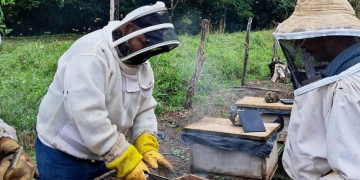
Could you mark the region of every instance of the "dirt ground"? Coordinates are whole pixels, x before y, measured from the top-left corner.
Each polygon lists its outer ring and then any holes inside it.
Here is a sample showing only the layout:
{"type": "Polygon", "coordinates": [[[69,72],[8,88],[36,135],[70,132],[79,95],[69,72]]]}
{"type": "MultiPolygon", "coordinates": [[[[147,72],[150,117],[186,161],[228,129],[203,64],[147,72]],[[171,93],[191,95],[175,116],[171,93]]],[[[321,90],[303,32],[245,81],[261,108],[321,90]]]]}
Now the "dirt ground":
{"type": "MultiPolygon", "coordinates": [[[[190,164],[189,153],[189,145],[181,143],[181,135],[185,126],[198,121],[206,116],[213,117],[229,118],[228,110],[230,106],[234,105],[235,102],[245,96],[261,97],[265,97],[267,90],[263,90],[251,89],[253,88],[274,89],[280,90],[282,92],[277,93],[281,99],[293,99],[293,90],[291,84],[284,85],[280,83],[273,83],[269,81],[258,81],[256,82],[248,82],[247,86],[252,88],[248,88],[233,87],[229,89],[222,89],[214,94],[209,94],[208,101],[204,102],[193,104],[193,109],[188,111],[171,113],[158,117],[159,126],[159,130],[165,133],[165,138],[159,140],[160,147],[160,151],[168,161],[172,164],[175,171],[173,178],[182,176],[190,173],[189,164],[190,164]]],[[[273,178],[274,179],[289,179],[283,169],[280,163],[279,166],[273,178]]],[[[211,178],[212,179],[233,179],[228,177],[226,178],[220,176],[211,178]]],[[[279,162],[281,162],[280,158],[279,162]]]]}

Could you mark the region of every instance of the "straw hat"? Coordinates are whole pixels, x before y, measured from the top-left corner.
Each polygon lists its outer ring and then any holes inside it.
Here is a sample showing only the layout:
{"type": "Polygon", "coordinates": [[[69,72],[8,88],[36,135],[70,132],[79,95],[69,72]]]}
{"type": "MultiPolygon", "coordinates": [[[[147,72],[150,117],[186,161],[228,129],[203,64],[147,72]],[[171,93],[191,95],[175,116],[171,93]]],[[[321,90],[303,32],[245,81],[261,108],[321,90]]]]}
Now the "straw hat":
{"type": "Polygon", "coordinates": [[[298,0],[293,15],[282,23],[276,28],[275,34],[288,33],[297,33],[310,32],[325,30],[341,30],[360,31],[360,20],[357,19],[355,11],[347,0],[298,0]]]}

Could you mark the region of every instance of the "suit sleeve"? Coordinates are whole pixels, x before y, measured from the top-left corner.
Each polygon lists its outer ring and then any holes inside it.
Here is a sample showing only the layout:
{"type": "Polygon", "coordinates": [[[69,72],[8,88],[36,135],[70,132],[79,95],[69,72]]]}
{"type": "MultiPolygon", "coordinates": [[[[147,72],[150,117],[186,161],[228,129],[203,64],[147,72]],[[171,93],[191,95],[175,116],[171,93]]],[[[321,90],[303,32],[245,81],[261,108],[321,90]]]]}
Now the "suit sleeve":
{"type": "Polygon", "coordinates": [[[326,146],[327,150],[328,161],[332,169],[346,179],[359,179],[360,175],[360,145],[359,141],[360,133],[360,101],[359,90],[347,79],[340,81],[340,82],[334,94],[332,109],[331,110],[326,118],[327,136],[326,146]]]}
{"type": "Polygon", "coordinates": [[[12,139],[17,140],[16,132],[13,127],[12,127],[8,125],[1,119],[0,120],[0,138],[2,138],[7,137],[12,139]]]}
{"type": "Polygon", "coordinates": [[[143,134],[150,134],[156,137],[157,131],[157,120],[155,114],[155,108],[157,103],[156,102],[152,96],[149,96],[144,103],[144,104],[140,109],[139,114],[135,117],[132,128],[131,127],[132,133],[131,142],[135,144],[136,139],[142,135],[143,134]]]}

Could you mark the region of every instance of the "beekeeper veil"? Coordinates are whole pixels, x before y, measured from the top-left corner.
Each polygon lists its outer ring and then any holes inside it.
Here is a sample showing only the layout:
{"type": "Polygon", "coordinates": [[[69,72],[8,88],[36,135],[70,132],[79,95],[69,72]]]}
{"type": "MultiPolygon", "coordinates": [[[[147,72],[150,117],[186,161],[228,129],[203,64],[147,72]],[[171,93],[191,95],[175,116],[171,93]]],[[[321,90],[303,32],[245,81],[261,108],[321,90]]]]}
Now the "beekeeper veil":
{"type": "Polygon", "coordinates": [[[360,31],[360,21],[356,17],[355,12],[347,0],[329,0],[325,1],[315,0],[311,1],[307,0],[298,0],[293,15],[278,26],[274,34],[275,38],[277,39],[288,64],[288,67],[291,73],[292,81],[295,89],[299,88],[316,81],[322,78],[321,73],[327,66],[326,62],[321,63],[317,61],[301,47],[306,40],[310,38],[329,36],[351,36],[359,43],[360,31]]]}
{"type": "Polygon", "coordinates": [[[136,65],[141,64],[148,60],[151,57],[165,52],[169,52],[180,44],[180,43],[174,31],[174,27],[171,21],[165,4],[161,2],[157,2],[155,5],[149,6],[144,6],[137,9],[128,14],[122,21],[116,21],[110,22],[108,26],[104,28],[104,32],[111,47],[119,57],[120,61],[130,65],[136,65]]]}

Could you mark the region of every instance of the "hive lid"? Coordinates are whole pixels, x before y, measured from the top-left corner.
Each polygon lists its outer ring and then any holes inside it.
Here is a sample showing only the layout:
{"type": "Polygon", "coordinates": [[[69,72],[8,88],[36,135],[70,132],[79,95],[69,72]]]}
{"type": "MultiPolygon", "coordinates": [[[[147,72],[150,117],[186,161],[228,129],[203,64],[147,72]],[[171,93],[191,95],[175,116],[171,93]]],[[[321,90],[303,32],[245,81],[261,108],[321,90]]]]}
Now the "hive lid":
{"type": "Polygon", "coordinates": [[[280,123],[264,123],[265,128],[267,132],[261,132],[245,133],[242,126],[234,126],[229,119],[223,118],[218,118],[206,117],[195,123],[189,125],[184,128],[184,131],[189,132],[201,133],[229,137],[235,137],[245,139],[264,141],[268,140],[280,127],[280,123]]]}
{"type": "Polygon", "coordinates": [[[290,110],[290,112],[292,108],[292,104],[284,104],[279,101],[280,102],[274,103],[269,103],[265,102],[265,99],[261,97],[244,97],[236,102],[235,105],[240,107],[259,108],[264,109],[283,110],[290,110]]]}

